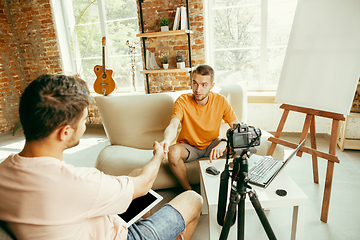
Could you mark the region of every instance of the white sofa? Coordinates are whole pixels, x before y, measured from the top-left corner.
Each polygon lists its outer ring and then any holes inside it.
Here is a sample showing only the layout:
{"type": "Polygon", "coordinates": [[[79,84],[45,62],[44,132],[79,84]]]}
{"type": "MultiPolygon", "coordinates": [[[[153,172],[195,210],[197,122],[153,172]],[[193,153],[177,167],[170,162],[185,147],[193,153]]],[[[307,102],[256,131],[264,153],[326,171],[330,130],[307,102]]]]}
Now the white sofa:
{"type": "MultiPolygon", "coordinates": [[[[95,100],[100,113],[105,131],[111,145],[105,147],[99,154],[95,163],[95,167],[107,174],[114,175],[126,175],[134,169],[143,167],[150,160],[153,154],[152,147],[155,140],[159,142],[163,140],[163,133],[170,121],[174,102],[179,95],[190,91],[173,92],[149,94],[134,94],[106,96],[96,96],[95,100]]],[[[215,86],[212,90],[225,96],[230,103],[239,121],[252,125],[247,122],[247,96],[245,88],[237,84],[228,84],[221,86],[215,86]]],[[[167,162],[161,164],[158,176],[153,186],[154,190],[174,187],[180,185],[170,170],[167,162]]],[[[190,184],[194,184],[199,183],[199,165],[197,160],[186,164],[190,184]]],[[[266,139],[271,135],[265,131],[262,131],[261,145],[257,148],[258,154],[263,155],[267,154],[269,148],[271,143],[266,139]]],[[[284,153],[283,148],[277,147],[273,156],[283,160],[284,153]]],[[[229,126],[223,122],[219,136],[225,137],[229,126]]]]}

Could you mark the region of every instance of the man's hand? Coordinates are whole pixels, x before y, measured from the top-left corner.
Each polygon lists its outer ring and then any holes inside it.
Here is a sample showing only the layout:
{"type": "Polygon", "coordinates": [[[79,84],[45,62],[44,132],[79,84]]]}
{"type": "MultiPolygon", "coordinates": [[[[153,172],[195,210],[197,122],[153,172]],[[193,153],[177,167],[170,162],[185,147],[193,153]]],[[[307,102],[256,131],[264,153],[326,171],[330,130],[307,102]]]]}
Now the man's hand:
{"type": "Polygon", "coordinates": [[[133,182],[134,184],[134,188],[133,199],[144,195],[150,190],[153,185],[154,181],[155,181],[162,161],[166,160],[166,156],[163,151],[163,146],[162,146],[156,141],[155,140],[153,147],[153,153],[154,155],[147,164],[146,163],[140,171],[137,170],[132,172],[130,177],[131,177],[133,182]]]}
{"type": "Polygon", "coordinates": [[[170,143],[168,141],[164,140],[161,142],[160,143],[160,144],[163,148],[164,154],[167,154],[169,151],[170,143]]]}
{"type": "Polygon", "coordinates": [[[169,152],[169,148],[171,143],[175,138],[176,137],[178,128],[180,124],[180,120],[177,118],[172,118],[167,128],[165,129],[164,134],[164,140],[159,144],[163,146],[164,153],[166,154],[169,152]]]}
{"type": "Polygon", "coordinates": [[[227,142],[223,141],[221,141],[218,145],[211,150],[209,157],[210,163],[212,163],[212,160],[215,159],[216,159],[222,156],[225,150],[226,150],[227,142]]]}
{"type": "Polygon", "coordinates": [[[155,156],[160,158],[162,162],[165,162],[167,159],[167,152],[165,152],[163,143],[159,143],[156,141],[155,140],[153,147],[154,148],[153,152],[154,156],[155,156]]]}

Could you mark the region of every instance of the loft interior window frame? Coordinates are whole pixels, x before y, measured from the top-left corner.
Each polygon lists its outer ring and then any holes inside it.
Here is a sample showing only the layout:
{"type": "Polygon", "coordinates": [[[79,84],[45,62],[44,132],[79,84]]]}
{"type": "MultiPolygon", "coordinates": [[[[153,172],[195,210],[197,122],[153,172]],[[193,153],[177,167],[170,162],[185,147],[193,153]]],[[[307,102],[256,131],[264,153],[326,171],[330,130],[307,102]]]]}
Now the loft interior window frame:
{"type": "MultiPolygon", "coordinates": [[[[55,17],[55,23],[58,34],[60,49],[60,53],[62,60],[64,73],[79,74],[81,78],[89,81],[89,79],[85,79],[82,67],[82,60],[99,59],[99,65],[102,65],[102,56],[93,56],[81,58],[77,36],[75,32],[75,22],[73,6],[73,0],[52,0],[52,6],[55,17]],[[72,43],[74,51],[71,51],[71,47],[72,43]],[[73,43],[70,42],[73,35],[73,43]],[[66,38],[66,40],[62,38],[66,38]]],[[[95,22],[78,24],[78,26],[82,26],[94,24],[99,24],[100,26],[102,36],[108,37],[108,33],[107,24],[111,22],[121,21],[136,20],[137,22],[137,17],[124,18],[118,19],[106,20],[105,0],[97,0],[99,16],[99,21],[95,22]]],[[[130,62],[130,55],[126,54],[110,55],[111,49],[111,45],[107,43],[105,50],[106,59],[106,64],[111,67],[111,58],[129,58],[130,62]]],[[[132,85],[127,87],[118,87],[115,92],[130,92],[134,89],[132,85]]],[[[145,87],[143,84],[141,87],[137,86],[137,92],[145,92],[145,87]]],[[[136,56],[141,56],[141,51],[137,52],[136,56]]],[[[96,76],[94,72],[94,82],[96,78],[96,76]]],[[[94,92],[92,88],[90,92],[94,92]]]]}
{"type": "MultiPolygon", "coordinates": [[[[267,85],[266,80],[267,80],[268,68],[267,57],[268,59],[268,50],[272,49],[281,48],[286,48],[288,44],[268,45],[268,19],[269,11],[268,7],[269,3],[269,0],[262,0],[258,3],[237,4],[229,6],[221,6],[213,7],[213,0],[209,0],[204,2],[204,17],[205,43],[205,54],[206,62],[215,68],[215,52],[227,50],[240,50],[257,49],[260,51],[259,78],[259,85],[254,88],[248,88],[249,91],[256,92],[260,92],[264,91],[271,92],[276,92],[277,85],[267,85]],[[214,39],[214,18],[213,11],[226,9],[237,8],[251,7],[255,7],[259,6],[261,12],[260,15],[260,45],[258,46],[227,48],[215,48],[214,39]]],[[[291,2],[289,1],[283,1],[286,2],[291,2]]]]}

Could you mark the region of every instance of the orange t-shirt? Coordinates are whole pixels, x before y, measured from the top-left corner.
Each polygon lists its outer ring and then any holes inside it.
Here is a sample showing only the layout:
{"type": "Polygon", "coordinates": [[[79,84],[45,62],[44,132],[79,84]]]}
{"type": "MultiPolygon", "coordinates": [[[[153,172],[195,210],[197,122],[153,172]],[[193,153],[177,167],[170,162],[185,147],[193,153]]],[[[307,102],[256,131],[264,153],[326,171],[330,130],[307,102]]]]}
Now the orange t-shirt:
{"type": "Polygon", "coordinates": [[[208,103],[202,106],[196,103],[193,97],[193,93],[183,94],[175,101],[172,118],[178,118],[182,126],[180,133],[177,140],[178,143],[187,143],[199,149],[205,149],[212,141],[218,137],[222,119],[227,123],[229,123],[236,120],[237,118],[233,110],[225,97],[219,94],[210,91],[208,103]]]}

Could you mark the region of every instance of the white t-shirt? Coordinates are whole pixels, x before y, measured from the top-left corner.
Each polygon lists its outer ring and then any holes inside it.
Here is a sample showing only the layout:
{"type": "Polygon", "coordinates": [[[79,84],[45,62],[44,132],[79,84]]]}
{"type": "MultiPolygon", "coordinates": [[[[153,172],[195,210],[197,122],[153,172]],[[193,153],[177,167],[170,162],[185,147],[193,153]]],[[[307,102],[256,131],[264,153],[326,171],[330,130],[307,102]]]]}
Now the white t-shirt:
{"type": "Polygon", "coordinates": [[[50,157],[25,158],[16,154],[10,156],[0,164],[0,219],[7,222],[10,229],[19,240],[24,239],[79,239],[83,240],[92,239],[127,239],[127,229],[121,223],[117,214],[125,211],[131,202],[134,191],[134,184],[127,176],[117,177],[107,175],[94,168],[76,167],[69,165],[58,159],[50,157]]]}

